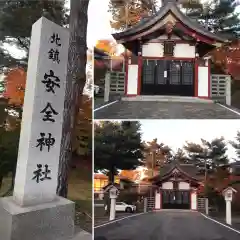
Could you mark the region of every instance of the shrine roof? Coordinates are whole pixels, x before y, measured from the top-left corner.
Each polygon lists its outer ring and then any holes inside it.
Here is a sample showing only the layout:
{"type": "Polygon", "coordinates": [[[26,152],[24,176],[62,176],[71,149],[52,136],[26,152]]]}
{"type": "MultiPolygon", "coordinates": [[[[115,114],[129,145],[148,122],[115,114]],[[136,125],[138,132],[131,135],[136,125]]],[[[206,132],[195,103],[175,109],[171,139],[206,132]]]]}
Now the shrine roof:
{"type": "Polygon", "coordinates": [[[160,170],[160,174],[150,179],[152,182],[156,182],[161,181],[169,177],[173,173],[174,169],[176,169],[181,173],[190,179],[197,181],[201,181],[202,179],[202,177],[198,174],[199,172],[195,165],[191,164],[183,164],[174,163],[170,164],[167,164],[163,166],[160,170]]]}
{"type": "Polygon", "coordinates": [[[122,38],[124,38],[138,34],[148,30],[160,21],[165,16],[170,12],[181,22],[186,26],[195,31],[211,39],[221,42],[227,42],[228,40],[224,37],[217,34],[215,34],[211,32],[197,22],[192,20],[192,19],[183,14],[178,7],[175,2],[168,2],[162,7],[160,9],[156,14],[150,17],[146,18],[142,20],[137,24],[131,28],[130,28],[125,31],[118,33],[112,34],[113,37],[117,40],[125,40],[122,38]]]}

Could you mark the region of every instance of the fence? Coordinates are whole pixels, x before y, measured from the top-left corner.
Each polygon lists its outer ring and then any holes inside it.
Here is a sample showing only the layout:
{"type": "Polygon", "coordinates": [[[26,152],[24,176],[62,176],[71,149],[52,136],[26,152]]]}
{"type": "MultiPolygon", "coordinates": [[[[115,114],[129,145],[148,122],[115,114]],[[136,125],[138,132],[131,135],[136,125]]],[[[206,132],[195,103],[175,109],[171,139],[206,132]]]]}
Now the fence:
{"type": "Polygon", "coordinates": [[[110,93],[113,94],[124,94],[125,88],[125,72],[112,71],[108,73],[110,73],[110,93]]]}
{"type": "Polygon", "coordinates": [[[210,84],[211,82],[211,97],[212,99],[224,104],[231,105],[231,77],[228,75],[212,74],[210,84]]]}
{"type": "Polygon", "coordinates": [[[147,211],[150,211],[154,209],[155,207],[155,197],[148,197],[147,200],[147,211]]]}

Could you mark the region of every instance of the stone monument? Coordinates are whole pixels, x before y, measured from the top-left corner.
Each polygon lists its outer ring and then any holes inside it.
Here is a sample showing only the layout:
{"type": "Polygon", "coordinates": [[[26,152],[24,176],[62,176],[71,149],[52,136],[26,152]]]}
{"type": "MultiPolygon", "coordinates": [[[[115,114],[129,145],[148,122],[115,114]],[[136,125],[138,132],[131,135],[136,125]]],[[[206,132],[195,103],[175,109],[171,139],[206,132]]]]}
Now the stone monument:
{"type": "Polygon", "coordinates": [[[64,198],[58,197],[56,194],[59,159],[61,141],[67,68],[68,56],[69,34],[68,30],[42,17],[32,27],[32,31],[24,103],[20,140],[16,174],[13,196],[0,199],[0,240],[65,240],[73,237],[74,231],[74,203],[64,198]]]}

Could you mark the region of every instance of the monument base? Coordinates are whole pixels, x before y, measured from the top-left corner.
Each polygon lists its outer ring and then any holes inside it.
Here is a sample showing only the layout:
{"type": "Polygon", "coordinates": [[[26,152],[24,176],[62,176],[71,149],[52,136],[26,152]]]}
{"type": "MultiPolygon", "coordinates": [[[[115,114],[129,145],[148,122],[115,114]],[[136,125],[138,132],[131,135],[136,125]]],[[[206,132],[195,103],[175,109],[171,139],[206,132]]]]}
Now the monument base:
{"type": "Polygon", "coordinates": [[[20,207],[14,202],[12,197],[7,197],[5,198],[0,198],[0,240],[5,240],[64,240],[73,238],[74,234],[74,223],[75,203],[67,199],[61,197],[57,197],[56,201],[35,206],[27,207],[20,207]]]}

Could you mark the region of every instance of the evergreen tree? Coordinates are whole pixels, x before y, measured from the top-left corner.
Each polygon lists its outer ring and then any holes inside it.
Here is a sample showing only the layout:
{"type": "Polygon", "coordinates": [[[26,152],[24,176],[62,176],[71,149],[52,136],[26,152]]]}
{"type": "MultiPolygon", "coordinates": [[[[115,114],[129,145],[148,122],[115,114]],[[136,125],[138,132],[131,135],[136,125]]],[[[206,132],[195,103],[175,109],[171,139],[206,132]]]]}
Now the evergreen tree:
{"type": "Polygon", "coordinates": [[[223,137],[219,138],[216,138],[209,142],[201,138],[202,144],[190,143],[187,142],[183,149],[185,149],[187,153],[189,158],[189,162],[190,162],[194,163],[199,170],[200,173],[205,173],[205,177],[208,172],[215,173],[213,172],[217,173],[220,172],[221,167],[227,164],[228,162],[228,158],[226,154],[227,149],[225,141],[223,137]]]}
{"type": "Polygon", "coordinates": [[[95,171],[101,170],[107,172],[109,177],[109,182],[114,182],[114,177],[118,172],[119,169],[124,170],[133,170],[142,164],[141,160],[143,156],[142,155],[142,146],[141,139],[140,126],[139,122],[134,122],[124,121],[120,123],[118,122],[112,122],[106,121],[99,124],[95,123],[94,148],[94,163],[95,171]]]}
{"type": "Polygon", "coordinates": [[[65,7],[65,0],[61,1],[57,0],[24,0],[17,1],[1,0],[0,3],[0,71],[2,71],[6,68],[21,66],[27,68],[28,53],[30,44],[31,31],[33,23],[37,21],[40,17],[44,16],[50,20],[62,26],[66,25],[68,21],[67,9],[65,7]],[[13,46],[20,50],[21,54],[19,55],[14,54],[9,50],[9,46],[13,46]]]}
{"type": "Polygon", "coordinates": [[[236,12],[236,8],[239,6],[239,2],[235,0],[210,0],[203,5],[203,9],[200,8],[196,9],[188,9],[186,12],[188,16],[193,18],[195,19],[201,24],[206,27],[213,32],[225,35],[227,37],[233,38],[237,38],[239,36],[240,30],[240,24],[239,13],[236,12]]]}
{"type": "Polygon", "coordinates": [[[236,136],[235,139],[237,140],[233,141],[230,141],[230,143],[235,150],[237,156],[237,160],[240,160],[240,131],[238,131],[236,136]]]}

